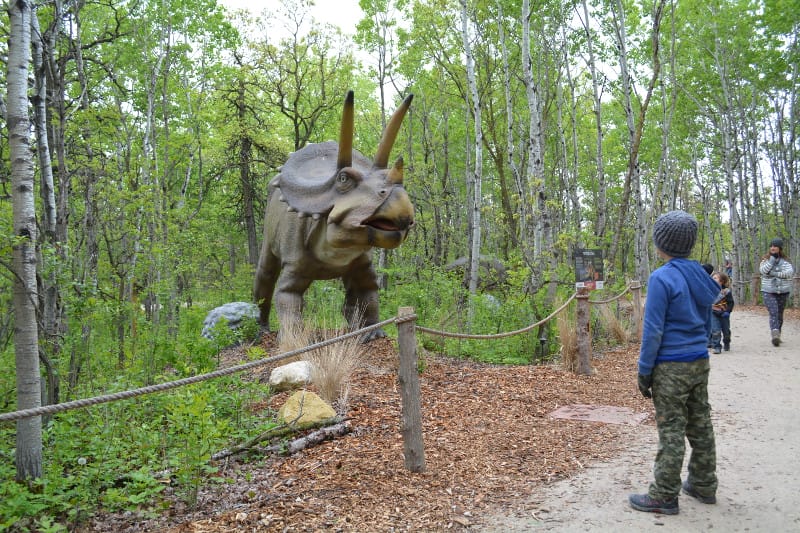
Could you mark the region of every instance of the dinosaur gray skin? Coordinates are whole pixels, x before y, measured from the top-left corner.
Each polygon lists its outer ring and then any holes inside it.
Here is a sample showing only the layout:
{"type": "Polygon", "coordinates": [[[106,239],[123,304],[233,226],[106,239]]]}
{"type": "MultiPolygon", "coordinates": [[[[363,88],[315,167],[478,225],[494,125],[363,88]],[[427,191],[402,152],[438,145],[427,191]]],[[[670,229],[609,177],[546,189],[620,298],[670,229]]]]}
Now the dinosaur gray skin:
{"type": "MultiPolygon", "coordinates": [[[[353,92],[349,90],[344,105],[339,143],[332,141],[308,145],[292,154],[269,185],[270,195],[265,214],[263,240],[254,283],[254,297],[260,308],[259,323],[264,330],[268,330],[270,309],[273,299],[281,329],[302,320],[304,294],[314,280],[341,278],[345,289],[343,312],[351,328],[355,329],[379,323],[378,283],[371,256],[373,247],[395,249],[405,240],[414,222],[414,208],[403,186],[403,161],[400,157],[391,169],[387,167],[388,159],[400,126],[413,97],[409,95],[393,115],[384,132],[373,162],[353,148],[353,92]]],[[[386,336],[384,331],[376,328],[362,338],[363,342],[386,336]]]]}

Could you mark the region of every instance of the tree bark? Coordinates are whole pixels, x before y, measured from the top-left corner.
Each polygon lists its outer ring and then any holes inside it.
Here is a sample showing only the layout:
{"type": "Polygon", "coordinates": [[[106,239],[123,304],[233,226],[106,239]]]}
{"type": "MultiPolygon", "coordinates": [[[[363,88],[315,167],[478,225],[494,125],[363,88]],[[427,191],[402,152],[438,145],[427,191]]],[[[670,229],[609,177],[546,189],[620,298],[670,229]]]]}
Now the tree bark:
{"type": "Polygon", "coordinates": [[[594,38],[592,34],[587,2],[582,0],[583,12],[583,25],[586,35],[588,60],[587,65],[589,69],[592,81],[592,90],[595,121],[595,160],[597,184],[595,235],[601,241],[605,235],[607,224],[606,212],[607,208],[607,200],[603,153],[602,94],[600,87],[600,82],[594,52],[594,38]]]}
{"type": "Polygon", "coordinates": [[[632,83],[628,67],[626,24],[621,0],[616,0],[612,12],[616,31],[615,36],[619,53],[621,82],[623,87],[623,104],[625,111],[629,137],[629,157],[618,221],[609,256],[609,261],[614,264],[625,225],[629,223],[627,219],[629,205],[632,194],[635,202],[635,218],[634,225],[636,237],[634,241],[635,266],[638,279],[645,280],[649,277],[649,261],[647,251],[647,231],[648,225],[645,220],[640,177],[639,154],[647,109],[656,83],[660,76],[660,27],[665,0],[659,0],[654,7],[651,39],[652,45],[652,73],[637,121],[635,118],[632,103],[632,83]]]}
{"type": "Polygon", "coordinates": [[[483,142],[480,97],[478,91],[474,57],[472,51],[468,26],[467,0],[461,0],[462,9],[461,13],[462,21],[462,38],[465,51],[467,68],[468,97],[467,101],[472,103],[472,113],[474,132],[474,160],[471,168],[466,168],[468,191],[472,191],[469,199],[470,219],[470,261],[468,283],[470,294],[477,294],[480,262],[481,234],[482,178],[483,152],[483,142]]]}
{"type": "MultiPolygon", "coordinates": [[[[7,92],[7,119],[11,160],[13,217],[14,233],[16,240],[13,251],[14,281],[15,335],[14,339],[17,395],[17,408],[22,409],[41,407],[41,386],[39,370],[38,325],[36,313],[37,293],[37,258],[36,254],[37,232],[35,213],[33,152],[30,143],[30,122],[28,112],[27,82],[31,58],[31,26],[32,8],[29,0],[15,0],[8,3],[10,28],[8,52],[7,92]]],[[[21,481],[42,477],[42,439],[41,416],[20,419],[17,423],[16,452],[16,479],[21,481]]]]}
{"type": "MultiPolygon", "coordinates": [[[[31,19],[33,35],[32,42],[34,81],[34,88],[32,100],[34,111],[34,126],[39,164],[40,180],[40,195],[42,199],[43,211],[42,223],[43,233],[42,237],[45,244],[56,251],[49,256],[57,265],[62,255],[62,243],[57,242],[57,214],[52,166],[48,136],[47,117],[46,71],[43,59],[45,41],[43,39],[36,13],[32,13],[31,19]]],[[[58,267],[54,266],[41,278],[40,305],[42,348],[41,357],[46,370],[46,396],[48,405],[60,402],[60,380],[55,361],[61,350],[61,340],[65,331],[61,296],[57,276],[58,267]]],[[[44,266],[44,258],[40,253],[39,262],[44,266]]]]}
{"type": "Polygon", "coordinates": [[[531,269],[531,286],[534,293],[544,284],[544,251],[546,239],[545,233],[550,229],[550,223],[546,202],[547,195],[544,176],[544,146],[542,116],[543,105],[539,85],[534,78],[531,50],[531,33],[530,22],[532,15],[530,0],[523,0],[522,9],[522,56],[523,78],[525,85],[529,116],[529,136],[526,189],[526,196],[531,197],[530,212],[530,219],[526,224],[529,232],[532,225],[532,235],[522,236],[522,242],[528,243],[523,253],[531,269]]]}

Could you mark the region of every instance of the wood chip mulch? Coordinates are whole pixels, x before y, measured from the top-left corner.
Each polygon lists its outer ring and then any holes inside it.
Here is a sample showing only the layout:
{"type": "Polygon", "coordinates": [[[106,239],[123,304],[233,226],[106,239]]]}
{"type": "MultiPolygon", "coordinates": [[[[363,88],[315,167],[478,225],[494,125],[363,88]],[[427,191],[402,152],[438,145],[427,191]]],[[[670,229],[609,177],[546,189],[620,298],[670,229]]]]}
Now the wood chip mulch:
{"type": "MultiPolygon", "coordinates": [[[[348,404],[350,434],[289,457],[250,458],[247,462],[229,461],[217,464],[226,483],[205,485],[192,509],[174,499],[170,509],[153,519],[141,514],[95,516],[82,530],[119,532],[166,531],[173,533],[356,531],[473,531],[485,515],[525,513],[536,505],[526,501],[546,484],[576,475],[591,464],[611,457],[627,447],[633,426],[554,418],[549,415],[560,407],[579,404],[631,409],[636,414],[648,414],[645,424],[653,424],[652,403],[641,398],[635,383],[638,343],[593,354],[593,376],[579,376],[555,366],[493,366],[424,353],[425,367],[420,376],[426,468],[420,475],[405,470],[399,423],[401,407],[396,373],[398,358],[395,342],[385,339],[369,343],[365,362],[352,379],[348,404]]],[[[268,403],[251,407],[277,409],[288,393],[273,396],[268,403]]],[[[245,357],[241,349],[226,354],[227,364],[235,364],[245,357]]],[[[800,310],[787,308],[786,318],[800,318],[800,310]]],[[[738,306],[766,316],[764,307],[738,306]]],[[[271,351],[274,339],[266,338],[263,346],[271,351]]],[[[252,377],[266,380],[269,370],[252,377]]]]}
{"type": "MultiPolygon", "coordinates": [[[[221,462],[219,475],[230,482],[203,487],[192,510],[177,501],[160,517],[145,519],[133,516],[95,517],[89,531],[169,531],[175,533],[212,533],[230,531],[468,531],[490,512],[524,512],[526,496],[535,494],[540,485],[575,475],[591,463],[604,460],[626,445],[624,437],[632,426],[553,418],[550,413],[562,406],[581,404],[630,408],[634,413],[648,413],[646,424],[652,423],[652,403],[642,399],[636,386],[637,344],[596,354],[592,360],[593,376],[579,376],[555,366],[495,366],[426,354],[420,379],[426,467],[425,473],[412,473],[405,469],[400,424],[401,407],[397,379],[398,352],[395,341],[384,339],[370,342],[363,366],[352,378],[348,402],[349,434],[288,457],[273,457],[221,462]]],[[[278,409],[285,393],[270,398],[269,409],[278,409]]]]}

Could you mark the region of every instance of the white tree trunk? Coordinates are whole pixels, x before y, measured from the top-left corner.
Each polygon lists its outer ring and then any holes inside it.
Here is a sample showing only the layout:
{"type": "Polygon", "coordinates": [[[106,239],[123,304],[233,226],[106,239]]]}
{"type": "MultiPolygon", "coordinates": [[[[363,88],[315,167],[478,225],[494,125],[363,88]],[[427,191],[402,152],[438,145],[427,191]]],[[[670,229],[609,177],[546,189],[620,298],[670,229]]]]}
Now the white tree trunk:
{"type": "Polygon", "coordinates": [[[540,94],[540,89],[534,78],[531,52],[530,33],[530,23],[531,13],[530,0],[523,0],[522,11],[522,58],[523,74],[529,113],[529,140],[527,184],[530,189],[530,196],[532,200],[531,222],[534,228],[532,237],[533,247],[532,255],[529,254],[529,262],[532,267],[531,284],[534,290],[541,288],[544,268],[543,252],[545,247],[546,233],[550,227],[546,203],[546,193],[544,175],[543,133],[542,118],[542,100],[540,94]]]}
{"type": "MultiPolygon", "coordinates": [[[[36,312],[37,296],[36,273],[37,266],[36,257],[37,227],[35,216],[33,154],[29,124],[27,85],[31,56],[31,22],[32,12],[30,0],[15,0],[8,3],[10,29],[8,50],[7,97],[7,119],[11,160],[13,219],[14,233],[17,241],[13,251],[15,331],[14,338],[18,410],[41,406],[41,387],[39,369],[38,332],[36,312]]],[[[42,443],[41,416],[22,419],[17,422],[16,455],[17,480],[23,480],[42,477],[42,443]]]]}
{"type": "MultiPolygon", "coordinates": [[[[497,1],[498,14],[498,32],[501,50],[503,70],[505,106],[506,116],[506,150],[505,157],[506,163],[512,174],[514,181],[516,194],[519,200],[520,209],[524,204],[525,190],[524,181],[519,162],[519,156],[515,157],[517,143],[515,139],[514,104],[511,91],[512,76],[507,43],[504,27],[504,16],[502,8],[502,3],[497,1]]],[[[509,227],[512,233],[513,243],[519,247],[520,236],[526,234],[525,225],[526,217],[522,216],[517,218],[510,216],[509,227]]]]}
{"type": "Polygon", "coordinates": [[[472,181],[472,197],[470,203],[471,215],[471,243],[469,281],[469,292],[474,295],[477,291],[480,260],[481,228],[481,211],[482,154],[482,132],[481,111],[475,70],[468,28],[467,0],[462,0],[462,34],[466,57],[467,71],[468,92],[472,105],[472,110],[474,129],[474,161],[472,173],[467,168],[468,181],[472,181]]]}
{"type": "Polygon", "coordinates": [[[597,213],[595,225],[595,235],[600,241],[605,236],[607,224],[606,214],[607,208],[607,200],[603,154],[602,97],[598,70],[596,63],[593,44],[594,40],[592,33],[587,1],[583,0],[582,4],[583,10],[583,26],[587,36],[587,52],[588,58],[587,65],[591,74],[592,84],[596,134],[595,145],[595,160],[597,180],[597,213]]]}

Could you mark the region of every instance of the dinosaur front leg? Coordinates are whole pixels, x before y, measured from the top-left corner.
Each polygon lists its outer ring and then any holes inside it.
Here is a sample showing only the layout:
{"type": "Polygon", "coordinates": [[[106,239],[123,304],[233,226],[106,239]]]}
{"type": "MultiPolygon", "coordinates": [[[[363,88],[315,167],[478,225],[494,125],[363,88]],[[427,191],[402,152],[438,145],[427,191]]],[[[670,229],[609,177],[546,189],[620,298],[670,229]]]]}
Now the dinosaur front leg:
{"type": "Polygon", "coordinates": [[[280,272],[280,262],[274,255],[269,252],[268,245],[262,249],[257,269],[254,284],[254,298],[259,308],[259,323],[263,331],[269,331],[269,317],[275,284],[280,272]]]}
{"type": "Polygon", "coordinates": [[[298,331],[302,329],[302,319],[304,304],[304,294],[313,280],[298,276],[290,271],[284,270],[278,278],[277,285],[274,296],[275,307],[281,333],[288,331],[298,331]]]}
{"type": "MultiPolygon", "coordinates": [[[[345,300],[342,312],[353,330],[379,323],[379,299],[377,277],[371,262],[365,262],[355,266],[342,278],[345,290],[345,300]]],[[[362,338],[362,342],[368,342],[374,339],[387,337],[385,331],[379,328],[366,333],[362,338]]]]}

